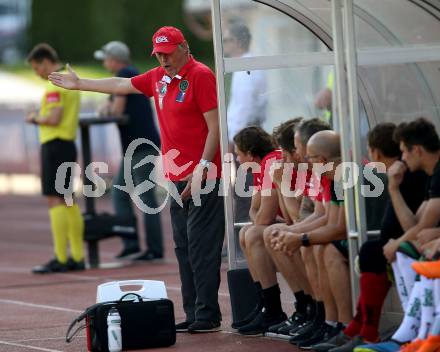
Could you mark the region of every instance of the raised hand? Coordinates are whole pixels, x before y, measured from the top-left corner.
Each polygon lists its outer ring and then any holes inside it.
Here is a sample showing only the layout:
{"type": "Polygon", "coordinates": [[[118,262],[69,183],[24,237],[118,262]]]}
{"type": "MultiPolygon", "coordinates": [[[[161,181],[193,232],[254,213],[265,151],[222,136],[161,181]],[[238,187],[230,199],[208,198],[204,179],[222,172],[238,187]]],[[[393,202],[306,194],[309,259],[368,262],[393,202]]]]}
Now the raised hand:
{"type": "Polygon", "coordinates": [[[277,162],[273,162],[270,167],[270,173],[269,173],[272,179],[273,183],[277,184],[278,186],[281,185],[283,173],[284,171],[284,163],[281,161],[275,161],[277,162]]]}
{"type": "Polygon", "coordinates": [[[406,164],[401,161],[396,161],[388,168],[387,172],[388,176],[388,183],[389,181],[388,187],[391,189],[396,189],[399,187],[403,180],[404,175],[407,169],[407,168],[406,164]]]}
{"type": "Polygon", "coordinates": [[[49,81],[51,81],[54,85],[67,89],[71,90],[75,90],[79,89],[79,82],[80,80],[78,76],[75,72],[70,66],[68,63],[66,66],[68,73],[52,72],[48,77],[49,81]]]}

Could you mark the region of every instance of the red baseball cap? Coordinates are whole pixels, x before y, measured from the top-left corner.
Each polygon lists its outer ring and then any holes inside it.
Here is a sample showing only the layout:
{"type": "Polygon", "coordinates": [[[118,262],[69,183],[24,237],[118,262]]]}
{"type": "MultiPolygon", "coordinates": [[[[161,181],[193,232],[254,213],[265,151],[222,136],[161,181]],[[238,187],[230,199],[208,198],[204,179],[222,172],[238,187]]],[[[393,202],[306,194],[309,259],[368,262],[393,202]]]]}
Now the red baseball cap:
{"type": "Polygon", "coordinates": [[[185,41],[185,39],[181,31],[175,27],[169,26],[165,26],[156,31],[152,38],[153,44],[153,50],[151,55],[158,53],[171,54],[177,47],[177,46],[185,41]]]}

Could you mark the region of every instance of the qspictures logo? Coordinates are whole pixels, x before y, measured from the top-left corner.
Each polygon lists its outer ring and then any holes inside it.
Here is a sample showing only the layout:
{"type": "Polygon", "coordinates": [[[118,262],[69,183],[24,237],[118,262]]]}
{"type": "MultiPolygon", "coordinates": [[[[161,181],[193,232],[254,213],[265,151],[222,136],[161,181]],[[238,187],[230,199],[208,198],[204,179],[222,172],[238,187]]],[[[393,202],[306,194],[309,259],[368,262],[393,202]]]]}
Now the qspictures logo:
{"type": "MultiPolygon", "coordinates": [[[[234,178],[233,190],[238,197],[251,197],[258,191],[262,197],[271,196],[275,184],[280,190],[283,197],[300,197],[307,191],[307,197],[317,197],[322,190],[321,178],[331,173],[334,180],[334,193],[339,200],[343,200],[345,190],[352,188],[362,179],[361,192],[364,197],[378,197],[383,193],[385,186],[378,174],[387,172],[383,163],[371,163],[360,169],[356,163],[342,162],[338,164],[331,162],[325,164],[319,163],[310,164],[306,163],[295,164],[272,158],[263,166],[256,162],[246,162],[236,167],[233,154],[227,153],[223,157],[222,176],[218,189],[218,196],[226,196],[232,185],[232,178],[234,178]],[[254,175],[254,180],[258,181],[256,185],[249,185],[247,180],[249,171],[254,175]],[[231,171],[236,168],[235,174],[231,171]],[[276,177],[280,179],[275,183],[276,177]]],[[[167,176],[171,174],[176,176],[188,174],[188,170],[196,166],[194,162],[190,161],[182,165],[175,163],[181,152],[173,148],[165,154],[150,140],[144,138],[140,138],[133,141],[129,146],[123,159],[124,185],[112,185],[117,189],[130,195],[133,202],[142,212],[149,214],[156,214],[163,210],[170,197],[183,208],[185,200],[181,196],[175,183],[168,180],[167,176]],[[166,195],[162,202],[153,208],[143,202],[142,195],[146,192],[153,191],[157,186],[165,189],[166,195]],[[151,164],[142,182],[135,184],[132,171],[147,164],[151,164]],[[147,146],[151,153],[146,155],[142,160],[133,165],[133,157],[140,146],[147,146]]],[[[104,195],[106,187],[105,180],[99,175],[108,174],[109,167],[105,162],[93,162],[86,166],[84,174],[91,184],[83,185],[82,192],[85,197],[99,198],[104,195]]],[[[190,182],[191,200],[195,206],[201,206],[201,198],[204,194],[208,194],[216,189],[216,178],[218,174],[216,165],[211,163],[208,171],[206,180],[200,177],[192,177],[186,178],[190,182]]],[[[72,205],[74,196],[73,177],[69,179],[66,186],[66,176],[82,169],[78,163],[66,162],[58,168],[56,177],[55,186],[56,191],[63,195],[67,205],[72,205]]]]}

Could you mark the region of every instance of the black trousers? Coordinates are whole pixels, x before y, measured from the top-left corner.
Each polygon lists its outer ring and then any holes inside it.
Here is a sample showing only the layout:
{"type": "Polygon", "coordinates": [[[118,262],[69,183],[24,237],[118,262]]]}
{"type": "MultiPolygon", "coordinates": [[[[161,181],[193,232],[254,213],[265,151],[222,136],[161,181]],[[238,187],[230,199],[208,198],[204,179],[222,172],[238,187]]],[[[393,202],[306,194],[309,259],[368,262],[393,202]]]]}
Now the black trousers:
{"type": "MultiPolygon", "coordinates": [[[[218,196],[219,180],[214,180],[215,184],[214,190],[207,194],[201,195],[201,206],[196,206],[191,199],[184,201],[182,208],[172,197],[170,209],[175,249],[178,262],[181,281],[181,290],[183,301],[183,306],[187,321],[221,321],[221,314],[218,302],[218,292],[220,280],[221,252],[224,238],[225,226],[223,197],[218,196]]],[[[187,182],[174,182],[180,194],[185,187],[187,182]]]]}

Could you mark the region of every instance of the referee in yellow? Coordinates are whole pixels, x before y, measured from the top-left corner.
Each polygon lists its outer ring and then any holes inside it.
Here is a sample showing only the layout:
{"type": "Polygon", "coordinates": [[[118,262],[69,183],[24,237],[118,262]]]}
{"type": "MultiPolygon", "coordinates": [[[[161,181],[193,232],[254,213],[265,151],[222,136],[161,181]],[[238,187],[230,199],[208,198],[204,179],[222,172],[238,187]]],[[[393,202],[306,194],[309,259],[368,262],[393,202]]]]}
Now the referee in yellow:
{"type": "MultiPolygon", "coordinates": [[[[65,162],[75,162],[77,157],[75,142],[78,123],[78,115],[80,104],[79,92],[67,90],[57,87],[48,81],[48,75],[54,71],[63,71],[64,69],[55,50],[47,44],[42,43],[35,46],[28,55],[27,60],[36,74],[43,79],[47,81],[46,88],[41,104],[40,112],[32,112],[27,115],[26,121],[38,125],[41,146],[41,168],[42,194],[47,197],[54,246],[55,258],[42,265],[33,268],[32,272],[41,274],[46,273],[64,272],[70,270],[85,270],[84,260],[83,241],[84,223],[79,206],[75,202],[70,207],[66,204],[62,194],[58,193],[55,186],[57,171],[60,165],[65,162]],[[70,258],[67,252],[67,242],[70,242],[70,258]]],[[[73,177],[70,167],[64,180],[64,188],[73,187],[73,177]]]]}

